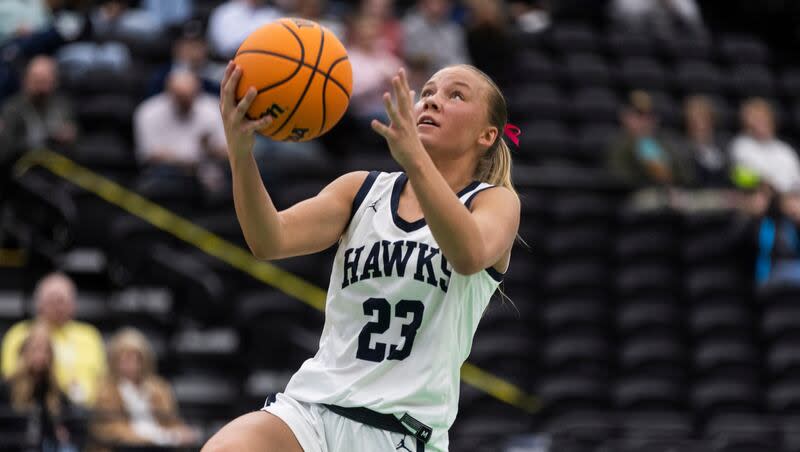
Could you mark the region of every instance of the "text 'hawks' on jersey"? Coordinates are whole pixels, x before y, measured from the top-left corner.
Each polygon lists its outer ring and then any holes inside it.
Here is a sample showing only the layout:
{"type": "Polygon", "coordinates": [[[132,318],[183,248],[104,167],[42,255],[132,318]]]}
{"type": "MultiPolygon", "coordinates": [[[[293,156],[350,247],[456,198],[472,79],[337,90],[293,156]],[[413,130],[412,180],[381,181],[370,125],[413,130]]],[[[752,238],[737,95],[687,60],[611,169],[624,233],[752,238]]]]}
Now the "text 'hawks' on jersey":
{"type": "Polygon", "coordinates": [[[443,292],[447,292],[451,271],[445,258],[441,254],[439,266],[434,266],[433,259],[441,253],[438,248],[412,241],[402,241],[390,242],[386,240],[373,242],[373,245],[346,249],[344,255],[343,277],[341,288],[345,288],[351,284],[371,278],[396,276],[405,277],[407,264],[414,253],[416,262],[413,278],[418,281],[423,281],[432,286],[440,288],[443,292]],[[363,265],[361,265],[362,252],[369,247],[369,251],[363,265]]]}
{"type": "MultiPolygon", "coordinates": [[[[424,219],[410,222],[398,216],[399,197],[408,181],[405,173],[385,173],[371,172],[354,199],[351,220],[341,238],[333,265],[325,309],[325,323],[316,355],[305,362],[287,385],[286,394],[299,401],[351,407],[362,407],[398,417],[408,414],[433,429],[426,449],[434,452],[447,450],[447,431],[456,417],[460,384],[460,368],[470,352],[473,336],[482,315],[502,276],[492,268],[470,275],[460,275],[449,266],[424,219]]],[[[475,181],[456,195],[467,208],[477,193],[493,186],[475,181]]]]}

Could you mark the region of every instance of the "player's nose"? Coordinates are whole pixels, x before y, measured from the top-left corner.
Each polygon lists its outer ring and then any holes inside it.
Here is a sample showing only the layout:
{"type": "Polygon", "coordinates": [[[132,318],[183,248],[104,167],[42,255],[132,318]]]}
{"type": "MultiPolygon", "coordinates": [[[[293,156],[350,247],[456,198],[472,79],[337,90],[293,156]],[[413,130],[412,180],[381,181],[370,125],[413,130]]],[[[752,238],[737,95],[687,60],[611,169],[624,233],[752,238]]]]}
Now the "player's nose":
{"type": "Polygon", "coordinates": [[[431,110],[435,111],[439,111],[440,107],[438,103],[435,99],[435,96],[427,96],[423,101],[423,111],[431,110]]]}

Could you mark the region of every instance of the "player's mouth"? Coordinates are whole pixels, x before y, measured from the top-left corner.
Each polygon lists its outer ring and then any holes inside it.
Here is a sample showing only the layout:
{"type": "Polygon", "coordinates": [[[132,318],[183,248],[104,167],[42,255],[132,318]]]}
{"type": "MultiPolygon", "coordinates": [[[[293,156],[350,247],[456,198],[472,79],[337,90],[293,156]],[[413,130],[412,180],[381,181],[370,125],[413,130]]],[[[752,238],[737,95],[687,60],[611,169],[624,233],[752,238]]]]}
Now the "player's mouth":
{"type": "Polygon", "coordinates": [[[418,119],[417,126],[422,128],[429,127],[440,127],[440,124],[433,119],[430,115],[421,115],[418,119]]]}

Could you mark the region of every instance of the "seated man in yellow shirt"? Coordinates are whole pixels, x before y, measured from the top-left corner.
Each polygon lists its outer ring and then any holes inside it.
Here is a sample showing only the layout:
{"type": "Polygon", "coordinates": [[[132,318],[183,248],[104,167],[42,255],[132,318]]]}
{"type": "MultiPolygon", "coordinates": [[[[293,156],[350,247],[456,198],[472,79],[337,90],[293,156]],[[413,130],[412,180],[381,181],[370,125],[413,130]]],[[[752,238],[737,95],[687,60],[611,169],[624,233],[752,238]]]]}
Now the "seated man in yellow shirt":
{"type": "MultiPolygon", "coordinates": [[[[76,308],[76,288],[71,279],[63,273],[52,273],[41,279],[37,284],[34,293],[36,320],[46,323],[50,328],[55,358],[55,371],[59,386],[70,398],[74,403],[85,406],[91,406],[95,399],[99,380],[106,374],[106,356],[102,337],[96,328],[88,324],[73,320],[76,308]]],[[[2,341],[1,361],[3,378],[7,378],[14,373],[18,365],[19,349],[34,322],[30,319],[16,324],[9,329],[2,341]]]]}

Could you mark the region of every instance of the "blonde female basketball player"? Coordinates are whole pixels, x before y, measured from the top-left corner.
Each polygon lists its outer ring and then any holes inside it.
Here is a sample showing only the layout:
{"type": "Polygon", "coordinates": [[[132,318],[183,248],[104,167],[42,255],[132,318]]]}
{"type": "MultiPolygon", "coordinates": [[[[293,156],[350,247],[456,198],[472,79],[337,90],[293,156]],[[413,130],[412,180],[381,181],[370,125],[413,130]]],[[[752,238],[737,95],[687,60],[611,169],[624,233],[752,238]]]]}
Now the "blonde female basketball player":
{"type": "Polygon", "coordinates": [[[327,299],[325,323],[318,353],[298,370],[282,393],[261,411],[243,415],[220,430],[207,444],[203,451],[316,452],[447,451],[447,431],[455,419],[458,404],[460,367],[468,355],[476,326],[508,265],[520,218],[520,204],[510,182],[510,151],[500,136],[506,124],[506,105],[500,91],[488,77],[471,66],[451,66],[436,73],[424,86],[416,105],[402,69],[393,80],[394,97],[383,95],[390,125],[374,121],[372,128],[386,139],[392,155],[405,171],[396,173],[356,172],[339,177],[316,196],[279,213],[269,199],[251,154],[253,131],[268,125],[269,119],[250,121],[243,117],[256,93],[252,87],[236,106],[234,93],[242,71],[230,64],[222,83],[221,107],[229,148],[237,215],[249,247],[258,258],[276,259],[321,251],[338,242],[327,299]]]}

